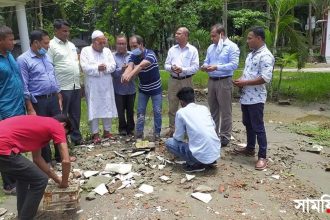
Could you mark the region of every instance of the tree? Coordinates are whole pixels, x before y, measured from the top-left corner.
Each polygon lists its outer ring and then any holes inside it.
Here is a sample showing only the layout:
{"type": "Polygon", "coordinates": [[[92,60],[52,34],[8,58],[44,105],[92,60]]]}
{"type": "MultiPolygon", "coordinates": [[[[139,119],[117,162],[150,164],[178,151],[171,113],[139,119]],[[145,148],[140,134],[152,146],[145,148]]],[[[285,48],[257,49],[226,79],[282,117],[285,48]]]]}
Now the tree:
{"type": "Polygon", "coordinates": [[[287,53],[283,53],[281,57],[277,57],[276,59],[276,63],[280,68],[279,79],[277,87],[277,91],[276,100],[278,100],[280,95],[280,88],[282,80],[283,69],[288,65],[292,64],[296,64],[297,62],[297,54],[295,53],[291,54],[287,53]]]}

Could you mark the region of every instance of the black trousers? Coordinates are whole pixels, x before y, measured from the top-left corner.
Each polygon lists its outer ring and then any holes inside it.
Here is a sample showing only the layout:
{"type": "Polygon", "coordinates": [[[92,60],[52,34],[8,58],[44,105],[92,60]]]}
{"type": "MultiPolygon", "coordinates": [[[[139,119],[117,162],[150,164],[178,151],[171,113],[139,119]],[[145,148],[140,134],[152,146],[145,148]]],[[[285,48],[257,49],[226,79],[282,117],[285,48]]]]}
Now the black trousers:
{"type": "MultiPolygon", "coordinates": [[[[45,116],[52,117],[56,115],[61,113],[61,109],[60,111],[58,96],[54,95],[50,97],[45,97],[35,98],[37,99],[37,103],[33,103],[33,106],[38,116],[45,116]]],[[[52,158],[51,150],[49,144],[42,148],[42,156],[47,163],[51,162],[52,158]]],[[[55,147],[55,158],[58,162],[61,161],[60,155],[57,147],[55,147]]]]}
{"type": "Polygon", "coordinates": [[[82,136],[79,129],[80,129],[81,108],[81,90],[79,89],[75,89],[73,90],[62,90],[61,92],[63,100],[63,114],[67,114],[70,119],[73,127],[73,130],[70,135],[71,141],[71,142],[76,143],[80,142],[82,140],[82,136]]]}
{"type": "Polygon", "coordinates": [[[135,124],[134,119],[134,103],[136,94],[128,95],[123,95],[115,94],[115,99],[118,115],[119,120],[119,124],[118,128],[119,132],[126,132],[130,134],[134,133],[135,124]]]}
{"type": "Polygon", "coordinates": [[[15,187],[16,186],[15,179],[12,178],[4,173],[1,172],[1,175],[3,183],[3,188],[7,190],[9,190],[15,187]]]}
{"type": "Polygon", "coordinates": [[[29,220],[33,219],[37,212],[39,204],[41,200],[48,182],[48,176],[38,167],[31,161],[20,154],[13,154],[8,156],[0,155],[0,171],[6,175],[16,180],[17,200],[18,219],[23,220],[29,220]]]}

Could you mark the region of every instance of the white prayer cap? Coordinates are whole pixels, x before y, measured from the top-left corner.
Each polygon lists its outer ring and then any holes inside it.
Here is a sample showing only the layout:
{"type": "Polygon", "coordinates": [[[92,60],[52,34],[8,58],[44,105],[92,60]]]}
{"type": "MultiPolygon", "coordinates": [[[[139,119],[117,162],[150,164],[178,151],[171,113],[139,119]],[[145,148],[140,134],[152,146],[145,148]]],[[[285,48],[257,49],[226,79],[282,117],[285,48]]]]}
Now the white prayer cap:
{"type": "Polygon", "coordinates": [[[103,37],[104,35],[104,33],[98,30],[95,30],[92,34],[91,36],[92,40],[98,37],[103,37]]]}

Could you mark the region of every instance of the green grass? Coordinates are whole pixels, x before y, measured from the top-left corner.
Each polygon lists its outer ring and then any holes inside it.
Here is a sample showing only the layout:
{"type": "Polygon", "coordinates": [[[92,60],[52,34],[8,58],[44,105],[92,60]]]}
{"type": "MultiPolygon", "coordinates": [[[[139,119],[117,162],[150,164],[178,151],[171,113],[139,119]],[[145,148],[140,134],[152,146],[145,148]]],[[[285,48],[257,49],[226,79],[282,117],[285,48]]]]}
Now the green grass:
{"type": "Polygon", "coordinates": [[[326,122],[320,123],[310,124],[312,123],[296,123],[290,126],[289,128],[293,131],[299,134],[301,134],[309,137],[316,143],[321,144],[319,145],[330,147],[330,121],[326,122]]]}
{"type": "MultiPolygon", "coordinates": [[[[280,90],[280,97],[293,99],[300,102],[311,102],[309,101],[317,102],[321,102],[330,99],[330,88],[329,84],[330,80],[330,73],[305,72],[283,72],[282,84],[280,90]]],[[[279,72],[275,71],[273,76],[273,80],[272,85],[274,89],[274,92],[278,92],[276,90],[279,78],[279,72]]]]}

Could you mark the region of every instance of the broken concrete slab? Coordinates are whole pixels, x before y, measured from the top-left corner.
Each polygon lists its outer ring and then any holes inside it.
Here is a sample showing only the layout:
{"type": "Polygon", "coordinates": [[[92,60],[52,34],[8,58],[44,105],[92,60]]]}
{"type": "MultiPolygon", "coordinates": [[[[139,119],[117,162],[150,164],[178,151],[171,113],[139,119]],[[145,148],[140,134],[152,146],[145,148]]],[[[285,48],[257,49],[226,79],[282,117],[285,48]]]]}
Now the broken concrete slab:
{"type": "Polygon", "coordinates": [[[200,185],[196,187],[193,191],[194,192],[200,192],[204,193],[209,192],[213,192],[216,190],[208,186],[204,185],[200,185]]]}
{"type": "Polygon", "coordinates": [[[85,178],[88,178],[95,175],[99,173],[99,171],[85,171],[83,174],[85,178]]]}
{"type": "Polygon", "coordinates": [[[207,203],[211,201],[212,200],[212,196],[210,194],[198,192],[193,193],[191,195],[192,197],[197,199],[205,203],[207,203]]]}
{"type": "Polygon", "coordinates": [[[323,149],[323,146],[317,145],[313,145],[313,146],[306,149],[306,151],[311,153],[320,154],[323,149]]]}
{"type": "Polygon", "coordinates": [[[107,187],[110,194],[113,194],[118,188],[122,186],[122,181],[120,180],[116,180],[118,181],[112,182],[106,185],[106,187],[107,187]]]}
{"type": "Polygon", "coordinates": [[[153,192],[153,186],[145,184],[142,184],[139,188],[139,190],[147,194],[149,194],[153,192]]]}
{"type": "Polygon", "coordinates": [[[130,157],[134,157],[139,156],[145,153],[145,151],[138,151],[136,152],[131,154],[130,157]]]}
{"type": "Polygon", "coordinates": [[[103,184],[107,184],[113,179],[105,176],[91,176],[87,182],[81,187],[87,190],[93,189],[100,185],[100,184],[105,183],[103,184]]]}
{"type": "Polygon", "coordinates": [[[106,187],[104,183],[101,184],[94,189],[93,191],[102,196],[103,195],[107,193],[108,193],[108,189],[106,187]]]}
{"type": "Polygon", "coordinates": [[[121,174],[126,174],[130,172],[131,172],[132,166],[132,164],[118,164],[112,163],[110,164],[106,164],[106,166],[104,170],[105,171],[111,172],[115,172],[121,174]]]}
{"type": "Polygon", "coordinates": [[[272,175],[271,177],[274,179],[279,180],[280,179],[280,175],[272,175]]]}
{"type": "Polygon", "coordinates": [[[195,178],[197,176],[193,175],[186,174],[186,178],[188,182],[189,181],[195,178]]]}
{"type": "Polygon", "coordinates": [[[164,175],[159,177],[162,181],[166,181],[170,180],[170,178],[164,175]]]}
{"type": "Polygon", "coordinates": [[[93,191],[92,191],[86,196],[86,200],[90,201],[96,199],[96,193],[93,191]]]}

